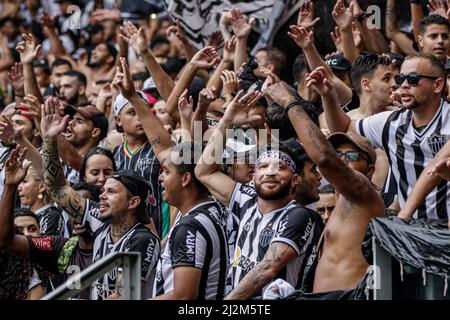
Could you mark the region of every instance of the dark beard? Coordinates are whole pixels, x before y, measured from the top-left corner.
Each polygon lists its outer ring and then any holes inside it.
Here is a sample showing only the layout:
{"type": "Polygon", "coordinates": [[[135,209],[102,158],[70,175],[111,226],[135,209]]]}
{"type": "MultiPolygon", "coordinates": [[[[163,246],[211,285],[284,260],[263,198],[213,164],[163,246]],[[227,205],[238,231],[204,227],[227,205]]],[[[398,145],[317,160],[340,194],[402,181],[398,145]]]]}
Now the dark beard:
{"type": "Polygon", "coordinates": [[[284,185],[281,185],[278,191],[274,193],[272,191],[268,193],[262,190],[261,188],[261,184],[255,184],[255,190],[258,196],[264,200],[278,200],[282,199],[286,197],[290,194],[291,188],[290,182],[289,182],[284,185]]]}

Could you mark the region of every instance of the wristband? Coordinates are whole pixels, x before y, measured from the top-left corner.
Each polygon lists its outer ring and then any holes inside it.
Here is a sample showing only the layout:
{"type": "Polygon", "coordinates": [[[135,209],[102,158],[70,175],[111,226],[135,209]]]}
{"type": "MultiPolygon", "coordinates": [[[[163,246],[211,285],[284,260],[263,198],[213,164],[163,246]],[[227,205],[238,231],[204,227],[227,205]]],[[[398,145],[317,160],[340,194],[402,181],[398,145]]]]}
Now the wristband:
{"type": "Polygon", "coordinates": [[[287,114],[291,108],[295,107],[296,106],[301,106],[301,103],[297,100],[293,100],[295,101],[290,102],[286,107],[285,109],[286,113],[287,114]]]}

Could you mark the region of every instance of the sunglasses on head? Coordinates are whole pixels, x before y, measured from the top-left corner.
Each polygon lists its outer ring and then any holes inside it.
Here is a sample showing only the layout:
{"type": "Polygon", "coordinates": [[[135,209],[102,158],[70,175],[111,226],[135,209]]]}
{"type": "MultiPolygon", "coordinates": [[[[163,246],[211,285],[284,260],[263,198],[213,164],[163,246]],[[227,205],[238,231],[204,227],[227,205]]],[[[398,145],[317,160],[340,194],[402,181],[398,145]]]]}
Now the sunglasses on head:
{"type": "Polygon", "coordinates": [[[363,156],[363,155],[361,152],[355,151],[339,152],[338,150],[337,154],[341,159],[343,155],[344,156],[345,156],[346,161],[350,162],[354,162],[358,161],[359,157],[363,158],[364,159],[369,163],[371,163],[367,157],[363,156]]]}
{"type": "Polygon", "coordinates": [[[417,86],[421,79],[422,78],[432,79],[434,80],[439,78],[439,77],[427,75],[425,75],[415,72],[411,72],[413,73],[405,74],[401,73],[394,76],[394,80],[396,84],[396,85],[400,86],[406,80],[407,80],[409,85],[413,86],[417,86]]]}
{"type": "Polygon", "coordinates": [[[216,126],[219,122],[219,120],[208,118],[207,117],[207,122],[208,126],[216,126]]]}

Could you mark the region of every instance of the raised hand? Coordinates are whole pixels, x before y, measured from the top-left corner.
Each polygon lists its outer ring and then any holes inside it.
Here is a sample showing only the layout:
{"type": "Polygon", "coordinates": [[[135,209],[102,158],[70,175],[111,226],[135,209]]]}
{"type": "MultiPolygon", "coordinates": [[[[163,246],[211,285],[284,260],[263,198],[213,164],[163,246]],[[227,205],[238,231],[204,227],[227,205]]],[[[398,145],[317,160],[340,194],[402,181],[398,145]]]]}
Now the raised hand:
{"type": "Polygon", "coordinates": [[[443,179],[450,181],[450,158],[446,156],[446,158],[440,160],[431,168],[427,171],[427,174],[431,176],[438,175],[443,179]]]}
{"type": "Polygon", "coordinates": [[[182,42],[185,42],[187,39],[184,29],[181,25],[178,19],[177,18],[176,25],[173,25],[168,28],[167,27],[166,34],[168,38],[171,34],[175,34],[178,39],[182,42]]]}
{"type": "Polygon", "coordinates": [[[125,98],[129,100],[133,96],[137,95],[133,80],[132,79],[128,64],[127,63],[125,58],[124,57],[120,57],[120,66],[118,67],[117,68],[115,84],[119,87],[121,93],[125,98]]]}
{"type": "Polygon", "coordinates": [[[262,96],[261,92],[252,90],[248,92],[244,95],[243,90],[240,90],[234,98],[228,105],[225,111],[223,118],[227,119],[236,125],[241,126],[255,122],[261,120],[261,116],[258,115],[248,116],[250,110],[257,102],[262,96]]]}
{"type": "Polygon", "coordinates": [[[11,68],[10,72],[8,73],[8,77],[13,87],[15,96],[16,95],[23,96],[24,94],[24,85],[23,68],[22,64],[16,62],[11,68]]]}
{"type": "Polygon", "coordinates": [[[306,77],[306,86],[311,87],[316,91],[317,91],[319,95],[324,96],[330,95],[332,94],[336,94],[334,86],[329,77],[329,75],[325,68],[326,67],[318,67],[306,77]]]}
{"type": "Polygon", "coordinates": [[[235,72],[227,70],[224,70],[221,76],[220,77],[222,81],[224,94],[226,100],[229,102],[233,100],[232,93],[236,92],[238,88],[238,78],[235,72]]]}
{"type": "Polygon", "coordinates": [[[235,8],[234,8],[230,10],[231,18],[231,23],[234,35],[238,38],[244,38],[248,37],[251,32],[253,24],[254,24],[254,18],[250,18],[248,22],[246,20],[242,13],[241,13],[239,9],[235,8]]]}
{"type": "Polygon", "coordinates": [[[100,22],[106,20],[112,20],[118,22],[122,19],[121,18],[120,11],[118,10],[100,9],[96,9],[93,13],[93,17],[95,22],[100,22]]]}
{"type": "Polygon", "coordinates": [[[23,34],[23,41],[22,41],[17,45],[16,49],[20,54],[20,59],[23,65],[24,64],[31,64],[33,60],[35,60],[36,59],[38,54],[41,47],[41,44],[37,45],[36,40],[32,34],[28,34],[23,34]]]}
{"type": "Polygon", "coordinates": [[[56,137],[65,130],[68,124],[69,120],[69,115],[62,117],[60,111],[59,100],[53,97],[46,100],[45,104],[41,105],[42,120],[41,121],[41,130],[43,139],[49,141],[56,140],[56,137]]]}
{"type": "Polygon", "coordinates": [[[50,17],[47,11],[44,11],[44,12],[39,22],[45,28],[50,29],[54,29],[55,27],[55,23],[56,17],[50,17]]]}
{"type": "Polygon", "coordinates": [[[5,164],[5,185],[13,185],[17,186],[23,181],[26,175],[31,162],[29,162],[25,165],[23,165],[23,161],[24,161],[27,150],[26,148],[23,149],[18,145],[11,153],[8,159],[5,164]]]}
{"type": "Polygon", "coordinates": [[[291,31],[287,33],[289,37],[294,40],[297,45],[304,50],[305,49],[310,47],[314,44],[313,31],[309,31],[305,28],[299,27],[291,24],[290,29],[291,31]]]}
{"type": "Polygon", "coordinates": [[[147,42],[143,28],[138,29],[134,24],[129,21],[123,23],[123,26],[120,27],[120,37],[130,45],[131,45],[136,52],[137,53],[142,56],[147,53],[149,53],[147,42]]]}
{"type": "Polygon", "coordinates": [[[0,119],[0,139],[3,141],[7,141],[11,142],[16,141],[16,142],[22,140],[24,127],[22,126],[20,127],[14,126],[13,122],[9,118],[4,115],[2,115],[0,119]]]}
{"type": "Polygon", "coordinates": [[[341,31],[350,29],[352,27],[354,2],[352,0],[350,3],[348,8],[345,7],[345,5],[344,0],[338,0],[335,5],[333,10],[332,13],[333,18],[341,30],[341,31]]]}
{"type": "Polygon", "coordinates": [[[178,107],[180,115],[180,117],[190,123],[192,117],[193,111],[193,100],[192,96],[188,96],[188,91],[186,88],[181,95],[178,101],[178,107]]]}
{"type": "Polygon", "coordinates": [[[215,48],[216,50],[220,50],[224,45],[224,40],[222,35],[220,31],[215,31],[208,36],[208,38],[206,46],[211,46],[215,48]]]}
{"type": "Polygon", "coordinates": [[[295,99],[295,98],[290,88],[285,82],[281,81],[279,82],[274,84],[267,87],[263,92],[263,93],[267,100],[271,100],[275,102],[284,108],[291,102],[295,99]]]}
{"type": "Polygon", "coordinates": [[[196,53],[191,60],[190,63],[199,69],[210,69],[218,60],[217,54],[215,49],[212,47],[205,47],[196,53]]]}
{"type": "Polygon", "coordinates": [[[442,0],[429,0],[429,4],[427,6],[430,11],[430,14],[439,15],[444,17],[448,19],[447,10],[445,2],[442,0]]]}
{"type": "Polygon", "coordinates": [[[213,86],[214,87],[206,88],[202,89],[199,94],[198,105],[198,107],[206,109],[210,103],[216,99],[215,94],[215,90],[217,89],[213,86]]]}
{"type": "Polygon", "coordinates": [[[300,8],[298,17],[297,21],[297,25],[300,27],[307,28],[307,29],[315,26],[320,20],[320,18],[318,17],[314,19],[313,8],[313,2],[310,0],[306,0],[300,8]]]}
{"type": "Polygon", "coordinates": [[[41,105],[38,99],[38,98],[31,94],[27,94],[24,98],[24,101],[26,105],[30,108],[30,111],[24,112],[22,112],[22,114],[27,115],[31,115],[39,124],[41,120],[41,111],[40,107],[41,105]]]}
{"type": "Polygon", "coordinates": [[[223,54],[223,61],[226,62],[232,63],[234,61],[234,57],[236,46],[237,38],[234,36],[232,36],[231,39],[226,41],[225,44],[223,54]]]}

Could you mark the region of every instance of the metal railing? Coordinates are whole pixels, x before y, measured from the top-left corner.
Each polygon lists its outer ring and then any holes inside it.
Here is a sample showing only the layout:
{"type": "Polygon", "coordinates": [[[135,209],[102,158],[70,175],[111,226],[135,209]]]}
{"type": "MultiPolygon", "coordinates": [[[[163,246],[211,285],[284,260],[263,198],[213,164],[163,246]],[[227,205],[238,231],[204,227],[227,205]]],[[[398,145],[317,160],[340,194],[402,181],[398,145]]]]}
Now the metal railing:
{"type": "Polygon", "coordinates": [[[138,252],[113,252],[91,265],[80,273],[75,274],[67,279],[67,281],[57,288],[42,298],[42,300],[65,300],[75,296],[90,286],[94,281],[115,268],[122,266],[122,277],[123,293],[122,297],[126,300],[141,300],[141,254],[138,252]]]}
{"type": "MultiPolygon", "coordinates": [[[[372,238],[373,258],[373,281],[371,284],[373,292],[373,300],[393,300],[393,276],[392,267],[393,260],[390,254],[380,246],[375,237],[372,238]]],[[[418,286],[423,286],[423,292],[419,299],[431,300],[442,299],[448,299],[445,293],[445,289],[442,290],[443,286],[442,284],[443,280],[436,276],[429,274],[425,274],[426,280],[426,284],[420,283],[415,284],[418,286]]]]}

